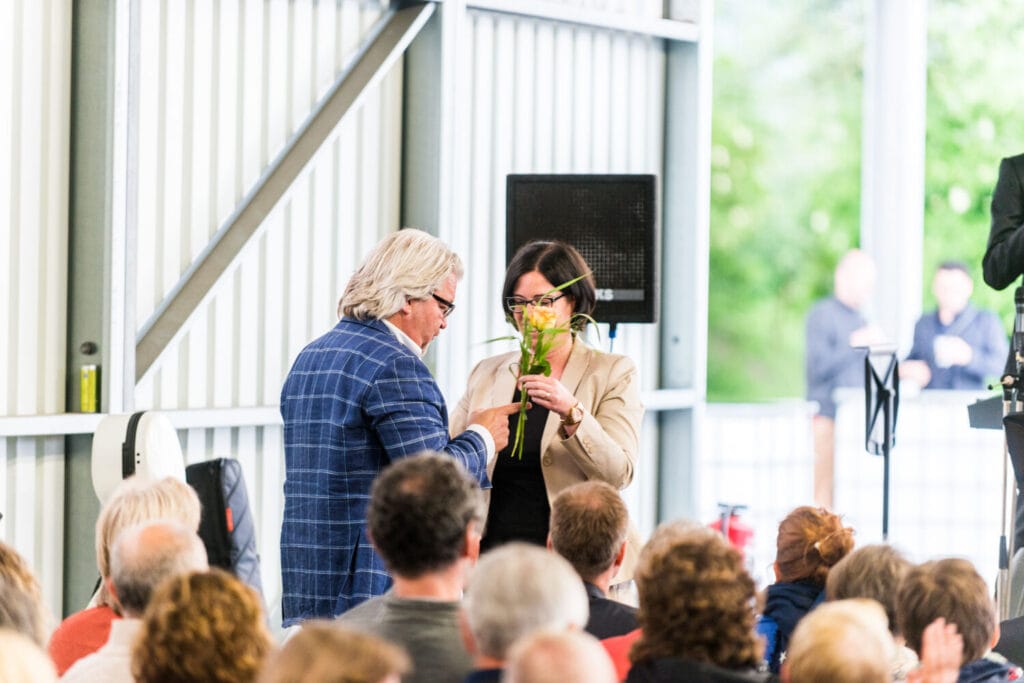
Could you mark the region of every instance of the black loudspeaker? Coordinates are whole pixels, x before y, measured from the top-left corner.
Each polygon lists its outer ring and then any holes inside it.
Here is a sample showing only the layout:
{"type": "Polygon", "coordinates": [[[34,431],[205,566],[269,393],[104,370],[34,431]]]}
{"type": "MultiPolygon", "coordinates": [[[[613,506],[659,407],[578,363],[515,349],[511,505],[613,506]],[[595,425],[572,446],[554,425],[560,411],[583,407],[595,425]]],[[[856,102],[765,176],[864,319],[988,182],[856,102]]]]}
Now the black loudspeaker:
{"type": "Polygon", "coordinates": [[[656,192],[654,175],[515,175],[507,176],[506,264],[523,244],[536,240],[559,240],[570,244],[580,251],[592,270],[597,286],[597,302],[593,317],[599,322],[616,323],[639,322],[656,322],[656,192]]]}

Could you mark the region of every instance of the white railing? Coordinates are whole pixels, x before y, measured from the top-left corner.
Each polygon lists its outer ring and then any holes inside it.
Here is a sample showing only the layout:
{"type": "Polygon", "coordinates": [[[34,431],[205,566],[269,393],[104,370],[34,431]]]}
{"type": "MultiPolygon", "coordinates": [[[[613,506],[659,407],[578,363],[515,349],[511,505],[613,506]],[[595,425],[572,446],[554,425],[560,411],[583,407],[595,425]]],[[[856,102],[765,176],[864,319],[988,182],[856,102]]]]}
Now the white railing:
{"type": "MultiPolygon", "coordinates": [[[[970,558],[989,581],[995,581],[1002,512],[1002,433],[969,428],[966,406],[984,395],[976,393],[935,391],[904,398],[899,408],[892,472],[889,540],[915,561],[953,555],[970,558]]],[[[699,456],[696,497],[702,520],[714,519],[717,501],[748,504],[744,518],[755,529],[754,556],[749,565],[760,581],[770,580],[777,524],[792,507],[812,503],[813,450],[810,427],[811,405],[798,401],[758,405],[713,404],[707,405],[703,447],[699,456]]],[[[854,390],[842,393],[836,428],[835,508],[856,531],[857,545],[881,541],[883,458],[866,453],[863,394],[854,390]]]]}

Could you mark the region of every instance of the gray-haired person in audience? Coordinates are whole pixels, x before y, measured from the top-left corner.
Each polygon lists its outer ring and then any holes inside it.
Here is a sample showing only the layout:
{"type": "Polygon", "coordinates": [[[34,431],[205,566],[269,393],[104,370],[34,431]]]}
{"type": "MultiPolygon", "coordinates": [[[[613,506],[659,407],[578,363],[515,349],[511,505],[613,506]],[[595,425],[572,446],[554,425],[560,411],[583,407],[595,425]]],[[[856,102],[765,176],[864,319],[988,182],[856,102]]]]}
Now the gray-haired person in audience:
{"type": "Polygon", "coordinates": [[[63,675],[73,663],[100,648],[108,639],[112,622],[120,617],[120,608],[108,594],[111,549],[117,536],[131,526],[158,519],[172,519],[180,522],[193,531],[198,531],[201,515],[201,508],[197,493],[186,482],[170,477],[152,483],[136,475],[121,482],[103,506],[96,522],[95,543],[98,570],[102,582],[92,605],[67,617],[51,635],[47,649],[57,668],[59,675],[63,675]]]}
{"type": "Polygon", "coordinates": [[[585,628],[589,615],[588,598],[577,573],[565,559],[554,553],[529,544],[514,541],[484,555],[471,575],[464,601],[464,635],[469,649],[473,652],[475,670],[465,679],[466,683],[498,683],[511,646],[519,639],[541,629],[560,631],[585,628]]]}
{"type": "Polygon", "coordinates": [[[502,683],[614,683],[618,681],[613,664],[601,643],[592,634],[576,631],[539,631],[525,637],[515,643],[510,651],[507,665],[502,678],[502,683]]]}
{"type": "Polygon", "coordinates": [[[395,462],[384,470],[374,483],[367,511],[367,527],[371,540],[394,579],[393,588],[384,595],[373,598],[342,614],[339,619],[344,625],[373,633],[404,647],[412,659],[413,671],[403,680],[426,683],[460,682],[472,668],[472,660],[462,641],[459,628],[459,608],[467,573],[478,558],[484,511],[484,498],[479,485],[455,459],[438,454],[424,454],[395,462]]]}
{"type": "Polygon", "coordinates": [[[618,491],[606,482],[593,480],[573,485],[560,492],[552,501],[549,537],[549,546],[571,564],[583,580],[589,598],[590,616],[585,630],[600,639],[627,634],[638,627],[637,610],[607,597],[611,580],[622,565],[626,552],[629,518],[627,509],[618,491]]]}
{"type": "Polygon", "coordinates": [[[101,681],[130,683],[134,681],[131,671],[131,645],[141,628],[141,619],[156,587],[167,578],[194,571],[206,570],[208,566],[206,551],[200,538],[194,531],[177,522],[166,520],[159,520],[129,528],[121,533],[114,542],[110,557],[110,575],[108,579],[108,592],[120,606],[124,618],[112,622],[109,639],[99,650],[77,661],[62,677],[62,681],[79,682],[101,681]]]}

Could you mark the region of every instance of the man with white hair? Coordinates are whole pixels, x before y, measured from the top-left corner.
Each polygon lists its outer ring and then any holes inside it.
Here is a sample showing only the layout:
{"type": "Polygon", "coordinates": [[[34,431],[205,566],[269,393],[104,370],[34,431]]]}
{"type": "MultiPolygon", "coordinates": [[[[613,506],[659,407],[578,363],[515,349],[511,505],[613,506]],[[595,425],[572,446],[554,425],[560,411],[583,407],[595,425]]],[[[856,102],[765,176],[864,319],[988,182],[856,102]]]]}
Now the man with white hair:
{"type": "Polygon", "coordinates": [[[371,485],[380,471],[392,461],[427,450],[441,451],[457,459],[484,488],[491,486],[485,469],[489,458],[508,443],[508,416],[519,409],[515,403],[474,412],[466,431],[449,439],[447,410],[443,396],[422,357],[429,343],[444,329],[455,306],[456,285],[464,270],[460,258],[439,239],[419,230],[402,229],[381,241],[351,278],[341,299],[338,325],[302,350],[288,374],[281,395],[286,467],[285,502],[281,539],[283,624],[287,627],[309,618],[331,618],[388,589],[391,579],[365,532],[366,507],[371,485]]]}
{"type": "Polygon", "coordinates": [[[615,683],[619,680],[612,662],[599,640],[589,633],[574,631],[539,631],[527,636],[516,643],[511,649],[506,669],[502,678],[502,683],[615,683]]]}
{"type": "Polygon", "coordinates": [[[107,586],[110,593],[121,607],[123,618],[113,621],[108,642],[96,652],[77,661],[62,677],[62,681],[81,682],[106,681],[110,683],[134,681],[131,671],[131,646],[142,625],[141,618],[155,589],[164,579],[194,571],[204,571],[208,569],[206,549],[196,532],[175,521],[159,520],[126,529],[115,539],[110,558],[111,571],[107,586]]]}
{"type": "Polygon", "coordinates": [[[588,596],[575,570],[565,559],[554,553],[529,544],[514,542],[500,547],[484,555],[471,575],[464,601],[463,626],[467,648],[473,653],[475,670],[465,679],[467,683],[498,683],[511,646],[518,640],[538,630],[561,631],[584,628],[589,618],[588,596]]]}

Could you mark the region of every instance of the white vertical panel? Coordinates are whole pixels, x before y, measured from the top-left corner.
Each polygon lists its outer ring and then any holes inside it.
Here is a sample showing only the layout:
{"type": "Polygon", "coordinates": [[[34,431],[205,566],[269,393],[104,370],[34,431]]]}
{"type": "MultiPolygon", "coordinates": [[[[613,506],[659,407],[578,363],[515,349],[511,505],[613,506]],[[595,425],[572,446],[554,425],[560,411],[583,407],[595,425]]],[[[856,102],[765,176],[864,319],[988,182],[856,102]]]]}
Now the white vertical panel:
{"type": "MultiPolygon", "coordinates": [[[[459,74],[468,83],[465,99],[457,104],[458,130],[470,130],[468,149],[456,148],[455,185],[470,189],[456,193],[452,226],[440,226],[442,237],[465,259],[468,273],[458,293],[462,306],[438,346],[438,379],[451,402],[463,393],[466,376],[474,363],[505,348],[480,342],[509,332],[498,303],[505,263],[505,186],[507,173],[660,173],[664,122],[664,54],[662,41],[601,30],[471,10],[467,15],[466,36],[458,62],[463,66],[459,74]],[[473,333],[457,332],[461,320],[472,321],[473,333]]],[[[614,350],[629,355],[637,362],[644,387],[655,387],[658,335],[655,325],[621,325],[614,350]]],[[[607,327],[602,325],[600,346],[608,348],[607,327]]]]}
{"type": "MultiPolygon", "coordinates": [[[[163,0],[158,3],[141,3],[140,181],[139,266],[138,322],[142,325],[170,290],[322,96],[351,57],[381,13],[354,0],[222,0],[188,3],[163,0]]],[[[226,274],[208,304],[192,319],[176,349],[168,352],[146,382],[136,387],[138,407],[188,408],[276,403],[282,378],[300,347],[333,324],[339,291],[368,247],[398,225],[401,124],[401,72],[399,67],[340,125],[337,140],[328,143],[267,222],[267,229],[243,255],[238,270],[226,274]]]]}
{"type": "MultiPolygon", "coordinates": [[[[0,415],[31,415],[64,411],[66,311],[71,22],[71,3],[14,1],[0,4],[0,122],[0,289],[0,415]]],[[[64,459],[62,438],[0,438],[0,538],[21,553],[40,582],[45,604],[56,614],[61,610],[63,571],[64,459]]]]}

